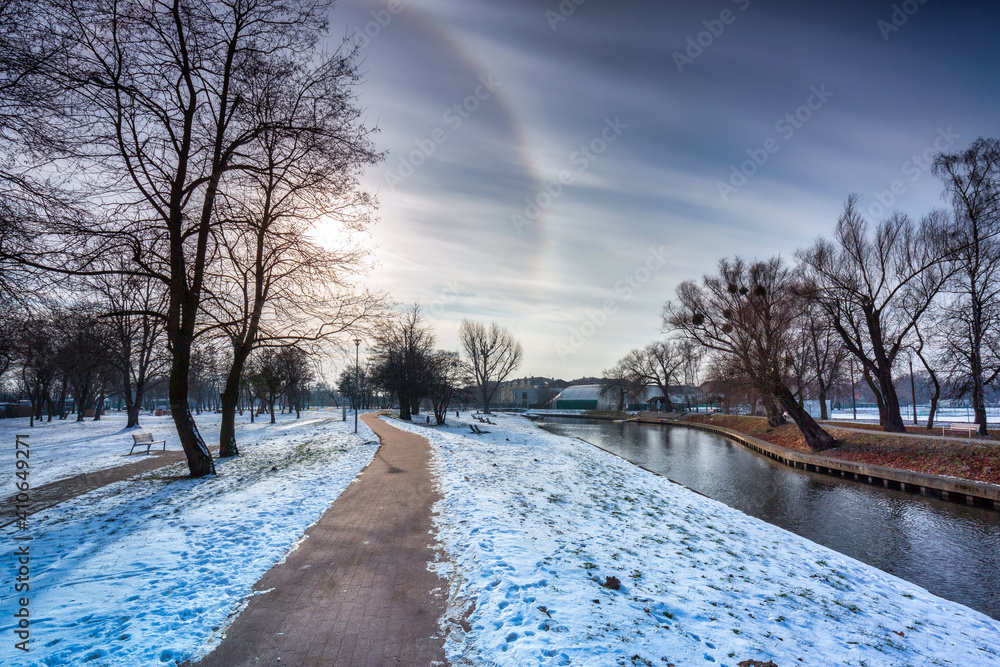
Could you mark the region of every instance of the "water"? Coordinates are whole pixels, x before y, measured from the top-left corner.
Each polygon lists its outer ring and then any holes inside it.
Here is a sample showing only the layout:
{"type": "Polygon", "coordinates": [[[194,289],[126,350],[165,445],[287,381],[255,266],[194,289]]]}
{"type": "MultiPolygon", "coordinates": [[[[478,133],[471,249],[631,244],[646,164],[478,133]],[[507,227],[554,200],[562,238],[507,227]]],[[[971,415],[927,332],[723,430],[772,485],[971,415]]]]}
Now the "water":
{"type": "Polygon", "coordinates": [[[567,418],[546,417],[540,424],[552,433],[580,438],[730,506],[916,584],[940,596],[1000,619],[1000,511],[971,507],[790,468],[759,455],[717,435],[688,428],[567,418]]]}

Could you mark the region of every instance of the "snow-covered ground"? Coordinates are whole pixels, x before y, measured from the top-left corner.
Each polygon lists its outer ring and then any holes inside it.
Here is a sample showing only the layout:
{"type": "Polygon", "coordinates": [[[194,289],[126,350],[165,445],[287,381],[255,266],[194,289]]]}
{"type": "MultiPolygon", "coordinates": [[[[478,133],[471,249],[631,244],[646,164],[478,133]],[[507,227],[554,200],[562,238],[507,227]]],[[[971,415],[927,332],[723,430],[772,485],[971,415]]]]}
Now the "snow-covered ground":
{"type": "Polygon", "coordinates": [[[973,666],[1000,665],[1000,623],[978,612],[934,596],[916,586],[699,495],[581,441],[548,434],[524,418],[499,416],[489,435],[471,436],[464,419],[443,428],[393,422],[431,439],[442,495],[437,523],[446,558],[438,566],[452,581],[450,618],[465,617],[472,629],[466,633],[452,622],[446,651],[454,664],[539,665],[728,665],[751,659],[780,665],[948,665],[973,666]],[[604,586],[610,576],[621,581],[617,591],[604,586]]]}
{"type": "MultiPolygon", "coordinates": [[[[218,476],[194,480],[186,478],[186,464],[173,465],[105,487],[29,517],[27,530],[5,529],[5,552],[12,555],[23,543],[12,538],[30,534],[30,654],[15,649],[15,616],[22,593],[15,593],[16,559],[7,557],[0,582],[0,665],[132,665],[173,664],[203,655],[218,643],[221,631],[251,591],[253,584],[299,540],[307,527],[316,521],[375,454],[377,438],[362,422],[355,437],[352,421],[340,422],[340,413],[309,411],[296,421],[291,414],[280,417],[278,424],[241,424],[237,430],[242,456],[217,463],[218,476]]],[[[77,431],[61,425],[36,428],[31,434],[31,483],[94,467],[122,453],[119,440],[132,440],[111,417],[77,431]],[[67,450],[73,463],[52,461],[67,450]],[[58,448],[60,434],[73,442],[58,448]]],[[[177,442],[164,423],[148,417],[142,424],[156,436],[168,435],[168,449],[177,442]]],[[[218,434],[218,416],[206,414],[197,419],[207,440],[218,434]]],[[[9,456],[7,476],[14,477],[13,458],[9,456]]]]}
{"type": "MultiPolygon", "coordinates": [[[[935,423],[972,423],[974,419],[972,411],[966,408],[939,408],[935,413],[935,423]]],[[[861,422],[878,423],[879,417],[877,409],[873,407],[857,408],[857,420],[861,422]]],[[[854,411],[849,408],[844,410],[833,410],[830,414],[831,420],[838,420],[851,421],[854,417],[854,411]]],[[[992,426],[995,422],[1000,422],[1000,408],[990,405],[986,410],[988,423],[992,426]]],[[[918,423],[925,426],[930,407],[917,404],[918,423]]],[[[902,406],[901,411],[905,423],[909,425],[912,421],[912,406],[902,406]]]]}
{"type": "MultiPolygon", "coordinates": [[[[32,466],[31,483],[33,487],[75,475],[134,462],[146,454],[127,455],[133,443],[131,432],[151,432],[156,440],[165,440],[167,451],[181,449],[171,417],[140,416],[140,429],[125,429],[126,419],[124,413],[110,412],[96,422],[89,418],[82,422],[76,422],[72,416],[66,420],[47,422],[36,422],[34,427],[29,427],[29,418],[0,419],[0,471],[13,470],[15,435],[27,433],[32,466]]],[[[219,415],[206,414],[198,417],[197,422],[207,441],[213,444],[218,439],[219,415]]],[[[15,491],[13,476],[3,474],[0,492],[5,499],[15,491]]]]}

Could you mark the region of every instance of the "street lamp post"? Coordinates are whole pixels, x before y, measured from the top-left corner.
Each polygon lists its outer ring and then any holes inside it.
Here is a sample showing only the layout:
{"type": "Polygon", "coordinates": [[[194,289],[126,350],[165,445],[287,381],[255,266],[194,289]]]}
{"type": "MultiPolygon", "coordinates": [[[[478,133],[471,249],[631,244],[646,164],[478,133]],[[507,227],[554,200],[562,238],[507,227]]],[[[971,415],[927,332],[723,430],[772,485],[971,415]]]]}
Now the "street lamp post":
{"type": "Polygon", "coordinates": [[[359,348],[361,340],[357,337],[354,341],[356,348],[355,382],[354,388],[355,394],[355,406],[354,433],[358,433],[358,414],[360,397],[359,392],[359,348]]]}

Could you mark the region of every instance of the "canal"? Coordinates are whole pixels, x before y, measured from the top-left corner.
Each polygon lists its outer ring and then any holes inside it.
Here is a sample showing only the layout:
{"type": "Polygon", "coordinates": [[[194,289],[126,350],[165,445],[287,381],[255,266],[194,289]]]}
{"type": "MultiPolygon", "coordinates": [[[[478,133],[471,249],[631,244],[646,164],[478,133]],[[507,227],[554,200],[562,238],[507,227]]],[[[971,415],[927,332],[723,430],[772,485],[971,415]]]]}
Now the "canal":
{"type": "Polygon", "coordinates": [[[1000,619],[1000,511],[973,507],[786,467],[715,434],[681,427],[546,416],[539,424],[549,432],[579,438],[739,510],[921,586],[931,592],[1000,619]]]}

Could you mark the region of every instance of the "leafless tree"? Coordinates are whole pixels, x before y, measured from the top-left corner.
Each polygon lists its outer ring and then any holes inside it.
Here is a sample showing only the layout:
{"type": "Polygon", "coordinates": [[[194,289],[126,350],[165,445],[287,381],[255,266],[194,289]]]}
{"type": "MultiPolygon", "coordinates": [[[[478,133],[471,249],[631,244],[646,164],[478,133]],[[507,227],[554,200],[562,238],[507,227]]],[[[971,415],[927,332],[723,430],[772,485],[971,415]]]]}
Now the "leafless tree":
{"type": "Polygon", "coordinates": [[[97,308],[78,304],[58,318],[59,344],[56,354],[56,362],[66,376],[77,414],[77,421],[83,421],[86,410],[93,406],[96,417],[103,406],[104,386],[111,363],[110,352],[110,335],[107,323],[96,316],[97,308]]]}
{"type": "Polygon", "coordinates": [[[379,297],[363,291],[355,282],[367,265],[367,252],[348,239],[335,250],[319,245],[314,236],[317,221],[338,221],[340,239],[365,229],[372,203],[366,193],[357,190],[358,169],[378,159],[356,123],[359,112],[353,105],[343,79],[355,76],[348,59],[334,59],[319,67],[290,67],[279,76],[266,78],[256,96],[254,125],[264,129],[244,147],[244,160],[252,160],[257,167],[234,176],[225,190],[220,192],[219,215],[224,221],[219,253],[206,281],[211,292],[206,309],[232,348],[231,364],[222,397],[219,457],[238,455],[234,424],[242,372],[250,352],[261,346],[284,347],[327,340],[356,327],[378,309],[379,297]]]}
{"type": "Polygon", "coordinates": [[[998,348],[1000,324],[1000,140],[979,138],[965,151],[939,155],[934,162],[933,172],[945,182],[945,194],[951,201],[954,213],[954,233],[956,272],[950,289],[960,296],[949,310],[952,332],[945,340],[948,356],[957,362],[967,380],[961,383],[970,390],[975,419],[981,435],[987,434],[987,419],[984,396],[985,386],[1000,376],[1000,359],[989,352],[998,348]]]}
{"type": "Polygon", "coordinates": [[[786,411],[796,423],[810,448],[817,451],[833,447],[836,441],[817,424],[802,407],[789,386],[791,362],[789,351],[793,346],[804,305],[796,290],[796,279],[779,258],[748,263],[739,258],[720,260],[718,274],[704,277],[700,285],[692,281],[683,282],[677,289],[678,302],[665,304],[664,327],[677,331],[727,359],[727,364],[740,375],[747,377],[759,390],[767,405],[769,423],[775,427],[783,422],[781,410],[786,411]]]}
{"type": "Polygon", "coordinates": [[[807,348],[804,357],[810,367],[810,377],[815,384],[816,395],[819,400],[822,420],[830,419],[826,400],[831,390],[839,380],[848,352],[841,342],[839,335],[831,325],[824,312],[814,303],[807,306],[803,319],[803,339],[807,348]]]}
{"type": "Polygon", "coordinates": [[[244,381],[254,395],[264,401],[270,414],[270,423],[276,423],[275,404],[286,388],[287,379],[278,350],[268,348],[257,351],[249,362],[244,377],[244,381]]]}
{"type": "Polygon", "coordinates": [[[635,382],[641,386],[653,386],[659,389],[663,397],[665,411],[674,411],[669,392],[671,384],[678,384],[685,360],[678,341],[656,341],[643,348],[634,350],[621,359],[620,363],[635,382]]]}
{"type": "Polygon", "coordinates": [[[386,318],[376,325],[371,355],[375,363],[375,382],[398,399],[400,419],[409,420],[419,411],[419,403],[428,394],[430,361],[434,346],[434,334],[425,322],[418,305],[413,305],[398,316],[386,318]]]}
{"type": "MultiPolygon", "coordinates": [[[[46,222],[47,244],[17,255],[22,265],[81,273],[109,272],[99,261],[108,254],[133,258],[131,272],[158,280],[167,287],[166,332],[172,357],[168,392],[173,418],[193,477],[214,473],[214,465],[187,406],[188,378],[203,298],[208,288],[206,270],[218,256],[218,240],[224,229],[217,207],[220,194],[235,175],[255,172],[260,167],[253,146],[266,131],[278,128],[290,134],[311,131],[286,114],[264,120],[258,111],[277,81],[339,81],[341,95],[334,101],[349,119],[353,111],[351,88],[359,81],[351,50],[326,57],[318,49],[325,30],[330,2],[303,0],[276,3],[265,0],[178,0],[174,2],[130,3],[119,0],[80,0],[72,3],[44,0],[36,3],[34,25],[51,26],[51,33],[68,36],[72,43],[46,62],[45,79],[60,90],[60,123],[78,141],[72,152],[62,155],[84,174],[92,195],[92,214],[86,225],[46,222]]],[[[353,130],[339,137],[345,142],[366,142],[367,132],[355,122],[353,130]]]]}
{"type": "Polygon", "coordinates": [[[932,332],[941,330],[940,324],[932,320],[926,328],[923,322],[919,322],[914,327],[914,341],[911,345],[911,349],[921,362],[925,369],[931,386],[928,417],[925,428],[929,431],[934,428],[934,421],[942,392],[942,387],[934,359],[927,345],[927,337],[924,332],[925,328],[932,332]]]}
{"type": "Polygon", "coordinates": [[[459,328],[459,337],[466,355],[466,362],[469,374],[478,390],[482,403],[482,412],[490,414],[489,406],[498,387],[521,363],[523,355],[523,347],[507,329],[494,322],[488,327],[481,323],[463,320],[459,328]]]}
{"type": "Polygon", "coordinates": [[[898,212],[872,228],[857,207],[858,197],[851,194],[838,221],[833,241],[820,238],[813,247],[797,253],[805,278],[805,295],[821,308],[849,352],[861,362],[866,380],[876,396],[884,429],[890,432],[905,432],[893,378],[893,366],[899,353],[906,345],[915,325],[934,301],[951,273],[947,263],[951,251],[947,236],[947,221],[942,213],[936,212],[924,217],[919,226],[898,212]]]}
{"type": "Polygon", "coordinates": [[[163,308],[166,295],[162,285],[150,279],[121,273],[98,276],[93,279],[94,289],[101,299],[101,318],[106,322],[109,334],[110,382],[112,387],[125,403],[127,415],[126,428],[138,427],[145,394],[169,369],[169,357],[165,351],[163,308]]]}
{"type": "Polygon", "coordinates": [[[39,315],[9,328],[10,354],[20,368],[19,381],[27,394],[31,408],[29,426],[33,427],[35,421],[40,415],[44,401],[49,400],[51,414],[51,391],[59,373],[56,356],[59,343],[55,324],[52,318],[39,315]]]}
{"type": "Polygon", "coordinates": [[[287,347],[280,350],[277,355],[285,382],[283,393],[290,413],[294,408],[296,415],[296,419],[300,418],[303,405],[309,394],[309,386],[313,381],[314,375],[308,353],[300,347],[287,347]]]}
{"type": "Polygon", "coordinates": [[[626,363],[622,359],[614,366],[602,372],[601,387],[599,394],[602,398],[615,400],[618,412],[625,410],[629,401],[638,399],[641,395],[646,382],[634,374],[626,363]]]}
{"type": "Polygon", "coordinates": [[[430,368],[427,397],[432,401],[436,424],[441,425],[446,423],[448,407],[455,398],[461,394],[467,379],[466,370],[458,353],[453,351],[437,350],[430,355],[429,362],[430,368]]]}

